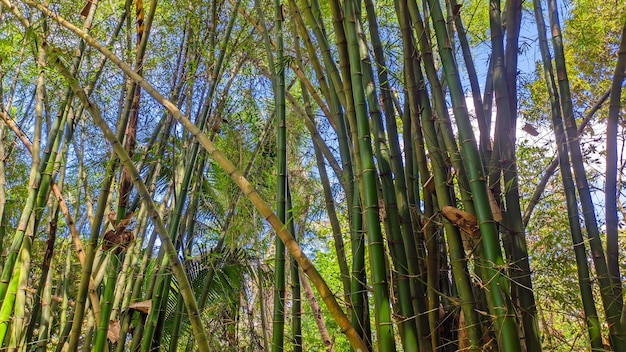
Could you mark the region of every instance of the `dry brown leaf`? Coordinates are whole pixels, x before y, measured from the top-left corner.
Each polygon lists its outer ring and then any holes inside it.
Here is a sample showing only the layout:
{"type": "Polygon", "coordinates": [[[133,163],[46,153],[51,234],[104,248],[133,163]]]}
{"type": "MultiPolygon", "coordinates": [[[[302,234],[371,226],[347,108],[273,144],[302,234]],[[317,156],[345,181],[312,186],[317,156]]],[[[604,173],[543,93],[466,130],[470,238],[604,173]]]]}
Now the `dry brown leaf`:
{"type": "Polygon", "coordinates": [[[462,351],[469,350],[470,350],[469,336],[466,325],[465,318],[462,310],[459,311],[458,334],[458,350],[462,351]]]}
{"type": "Polygon", "coordinates": [[[130,244],[134,239],[134,236],[130,230],[124,230],[120,232],[113,230],[108,230],[105,234],[103,240],[102,246],[102,250],[105,251],[115,247],[115,253],[118,254],[124,251],[129,248],[130,244]]]}
{"type": "Polygon", "coordinates": [[[503,220],[503,216],[499,206],[495,199],[494,195],[491,191],[487,191],[488,194],[490,206],[493,216],[493,217],[496,222],[500,222],[503,220]]]}
{"type": "Polygon", "coordinates": [[[131,222],[134,214],[133,212],[129,212],[123,220],[121,220],[117,226],[117,230],[118,232],[122,232],[131,222]]]}
{"type": "Polygon", "coordinates": [[[442,215],[443,215],[450,221],[456,225],[472,237],[476,239],[480,238],[480,232],[478,227],[478,223],[476,217],[466,212],[451,206],[444,206],[441,210],[442,215]]]}
{"type": "Polygon", "coordinates": [[[118,237],[118,236],[115,230],[108,230],[103,237],[102,250],[104,251],[108,250],[114,246],[119,242],[118,237]]]}
{"type": "Polygon", "coordinates": [[[526,132],[535,137],[539,135],[539,133],[536,129],[535,127],[528,123],[524,123],[526,124],[522,127],[522,130],[526,132]]]}
{"type": "Polygon", "coordinates": [[[93,4],[93,0],[88,0],[82,9],[80,13],[81,17],[87,17],[91,9],[91,7],[93,4]]]}
{"type": "Polygon", "coordinates": [[[120,336],[120,332],[121,328],[119,320],[114,320],[116,321],[111,321],[110,320],[107,334],[107,338],[113,343],[115,343],[119,340],[120,336]]]}
{"type": "Polygon", "coordinates": [[[130,309],[133,309],[145,314],[149,314],[150,310],[151,310],[152,302],[151,300],[147,300],[145,301],[131,303],[129,306],[130,309]]]}
{"type": "Polygon", "coordinates": [[[116,212],[109,212],[108,215],[108,219],[112,226],[115,226],[116,222],[116,212]]]}

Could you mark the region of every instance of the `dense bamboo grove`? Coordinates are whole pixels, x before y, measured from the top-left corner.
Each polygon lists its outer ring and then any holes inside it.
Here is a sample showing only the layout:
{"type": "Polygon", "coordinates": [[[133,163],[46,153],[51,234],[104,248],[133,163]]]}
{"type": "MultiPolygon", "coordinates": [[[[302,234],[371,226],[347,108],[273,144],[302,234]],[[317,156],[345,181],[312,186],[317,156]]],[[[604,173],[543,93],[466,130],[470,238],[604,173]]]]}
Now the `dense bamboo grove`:
{"type": "Polygon", "coordinates": [[[457,351],[626,350],[626,307],[623,302],[624,242],[624,80],[626,73],[626,4],[598,5],[591,1],[440,0],[231,0],[168,2],[133,0],[85,3],[0,0],[0,343],[7,351],[348,351],[457,351]]]}

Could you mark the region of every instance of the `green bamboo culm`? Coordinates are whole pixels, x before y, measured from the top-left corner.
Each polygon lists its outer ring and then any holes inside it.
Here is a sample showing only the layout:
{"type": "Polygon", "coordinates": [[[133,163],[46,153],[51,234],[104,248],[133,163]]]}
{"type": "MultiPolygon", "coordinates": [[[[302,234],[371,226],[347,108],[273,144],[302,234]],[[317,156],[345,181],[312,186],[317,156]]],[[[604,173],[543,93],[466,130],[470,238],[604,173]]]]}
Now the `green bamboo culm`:
{"type": "Polygon", "coordinates": [[[353,95],[356,115],[358,134],[358,141],[362,166],[362,173],[361,177],[364,187],[364,196],[363,203],[365,207],[370,259],[372,267],[374,294],[376,328],[378,340],[378,350],[383,351],[396,351],[393,326],[391,319],[391,304],[389,295],[383,239],[379,217],[376,175],[376,169],[374,164],[370,132],[370,124],[368,118],[366,100],[364,89],[360,53],[357,32],[356,1],[346,0],[344,4],[344,23],[347,42],[353,95]]]}
{"type": "MultiPolygon", "coordinates": [[[[273,68],[274,84],[274,98],[277,133],[276,145],[277,149],[277,160],[276,215],[283,224],[287,224],[287,143],[285,89],[285,72],[287,65],[284,60],[283,17],[283,6],[281,0],[275,0],[275,23],[274,28],[276,39],[276,60],[273,68]]],[[[275,241],[274,282],[274,296],[272,342],[272,352],[279,352],[284,350],[285,312],[286,268],[285,245],[277,235],[275,241]]]]}
{"type": "MultiPolygon", "coordinates": [[[[504,196],[506,207],[506,216],[503,220],[505,230],[504,241],[509,263],[509,276],[511,277],[512,291],[511,295],[517,300],[521,308],[521,318],[527,349],[534,351],[541,351],[541,346],[536,306],[531,278],[529,260],[524,227],[521,214],[517,166],[515,154],[515,130],[517,115],[517,101],[515,83],[511,85],[511,81],[515,82],[517,78],[517,45],[509,45],[517,42],[518,35],[514,38],[515,33],[519,33],[519,16],[521,12],[521,3],[517,1],[509,2],[507,29],[507,41],[506,54],[504,51],[500,5],[500,1],[492,0],[490,7],[490,25],[492,36],[492,57],[494,88],[496,92],[497,120],[492,161],[497,165],[492,172],[499,183],[502,176],[505,185],[504,196]],[[515,73],[511,74],[511,66],[515,73]]],[[[490,185],[493,180],[490,175],[490,185]]]]}
{"type": "MultiPolygon", "coordinates": [[[[417,280],[408,279],[414,277],[419,273],[418,262],[416,257],[410,264],[407,259],[407,248],[412,248],[414,253],[416,248],[413,233],[409,223],[402,223],[398,208],[398,197],[393,180],[390,152],[387,141],[379,107],[372,66],[362,30],[360,21],[356,21],[356,26],[358,38],[366,100],[370,113],[371,125],[374,138],[374,148],[381,181],[383,199],[387,216],[384,221],[389,230],[387,232],[389,247],[394,267],[397,272],[395,287],[397,285],[398,302],[397,306],[402,317],[399,323],[400,336],[405,351],[416,351],[419,346],[418,327],[413,299],[417,301],[423,294],[413,287],[417,280]]],[[[425,307],[414,304],[421,311],[425,311],[425,307]]]]}
{"type": "Polygon", "coordinates": [[[467,171],[479,225],[486,260],[488,264],[489,282],[493,303],[490,308],[496,322],[497,337],[501,349],[514,352],[521,351],[518,329],[515,319],[515,314],[509,311],[507,304],[509,297],[509,284],[504,276],[500,275],[500,269],[506,265],[502,255],[498,230],[492,214],[481,159],[471,125],[459,74],[447,31],[446,24],[439,1],[433,0],[428,0],[440,55],[442,59],[444,74],[449,87],[454,114],[458,129],[463,161],[467,171]]]}
{"type": "MultiPolygon", "coordinates": [[[[297,261],[290,255],[291,297],[292,301],[291,326],[291,332],[292,352],[303,352],[302,322],[302,314],[301,287],[299,273],[299,267],[297,261]]],[[[286,224],[289,231],[296,240],[297,240],[295,225],[295,219],[293,211],[291,188],[287,184],[286,205],[286,210],[289,218],[286,224]]]]}
{"type": "Polygon", "coordinates": [[[552,37],[552,45],[554,49],[554,59],[564,123],[575,180],[578,190],[588,237],[600,290],[604,310],[609,327],[611,346],[615,351],[626,351],[626,330],[620,321],[622,313],[623,300],[621,290],[614,290],[602,244],[593,202],[583,160],[573,109],[572,97],[566,67],[564,50],[556,1],[548,0],[548,8],[552,37]]]}
{"type": "Polygon", "coordinates": [[[565,132],[560,107],[559,96],[554,77],[552,62],[547,40],[542,7],[540,0],[534,0],[535,15],[546,83],[550,100],[552,119],[556,140],[558,155],[568,214],[568,218],[576,260],[576,266],[580,291],[591,349],[595,351],[605,351],[602,341],[601,328],[595,304],[587,258],[587,254],[580,222],[575,187],[568,155],[568,145],[566,141],[565,132]]]}
{"type": "MultiPolygon", "coordinates": [[[[605,193],[607,237],[606,241],[608,270],[611,277],[611,281],[615,296],[622,297],[622,277],[620,273],[619,243],[618,224],[618,204],[617,200],[618,194],[618,137],[617,133],[621,109],[621,100],[623,89],[622,85],[626,77],[626,20],[621,35],[621,40],[618,52],[618,59],[614,73],[611,88],[609,107],[609,114],[607,122],[607,157],[605,193]]],[[[622,306],[622,314],[620,319],[621,327],[622,335],[626,329],[626,310],[622,306]]]]}
{"type": "MultiPolygon", "coordinates": [[[[447,220],[443,219],[450,260],[450,264],[461,304],[461,309],[464,315],[466,326],[462,328],[467,331],[468,349],[472,351],[480,351],[482,343],[482,334],[475,303],[471,280],[468,273],[467,262],[459,229],[447,220]]],[[[424,139],[429,152],[435,184],[435,198],[440,209],[446,206],[454,206],[454,201],[451,196],[451,192],[447,181],[445,160],[438,140],[432,112],[425,89],[425,82],[422,76],[421,70],[414,70],[416,81],[422,87],[417,91],[418,105],[422,108],[421,123],[424,139]]],[[[437,255],[433,252],[428,255],[437,255]]]]}

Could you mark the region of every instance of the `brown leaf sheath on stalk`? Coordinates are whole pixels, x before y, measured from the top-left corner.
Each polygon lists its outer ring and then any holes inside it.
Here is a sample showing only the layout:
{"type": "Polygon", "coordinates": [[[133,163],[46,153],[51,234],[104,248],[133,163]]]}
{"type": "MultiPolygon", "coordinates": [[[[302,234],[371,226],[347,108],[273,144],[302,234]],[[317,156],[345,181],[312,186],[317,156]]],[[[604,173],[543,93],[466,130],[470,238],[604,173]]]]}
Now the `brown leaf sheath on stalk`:
{"type": "Polygon", "coordinates": [[[115,247],[116,255],[127,249],[134,238],[132,231],[126,229],[132,220],[134,213],[132,212],[128,213],[125,218],[120,221],[119,224],[116,224],[116,213],[111,211],[108,215],[109,220],[114,229],[111,229],[106,232],[103,239],[102,250],[105,251],[115,247]]]}
{"type": "Polygon", "coordinates": [[[477,218],[469,213],[463,211],[451,206],[444,206],[441,210],[442,215],[457,226],[464,232],[468,234],[473,238],[478,239],[480,238],[480,231],[478,225],[477,218]]]}

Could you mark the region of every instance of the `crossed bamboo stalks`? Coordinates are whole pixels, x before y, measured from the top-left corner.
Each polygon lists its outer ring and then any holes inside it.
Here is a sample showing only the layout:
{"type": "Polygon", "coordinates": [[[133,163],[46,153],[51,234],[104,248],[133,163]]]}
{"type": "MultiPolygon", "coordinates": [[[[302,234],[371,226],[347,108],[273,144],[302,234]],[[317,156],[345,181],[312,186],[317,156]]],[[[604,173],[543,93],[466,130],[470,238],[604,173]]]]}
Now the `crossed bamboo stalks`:
{"type": "MultiPolygon", "coordinates": [[[[347,337],[355,351],[367,351],[366,346],[339,305],[328,285],[284,225],[245,177],[223,153],[215,147],[214,143],[173,104],[162,95],[148,82],[114,54],[85,32],[42,5],[26,0],[27,5],[38,10],[78,36],[91,46],[102,53],[106,58],[118,66],[125,74],[139,85],[179,121],[205,149],[210,156],[219,164],[274,229],[289,251],[315,286],[331,314],[347,337]]],[[[173,272],[179,282],[181,293],[186,290],[191,291],[189,281],[177,255],[176,249],[168,235],[167,230],[138,172],[128,154],[103,119],[97,106],[91,103],[84,90],[63,64],[56,49],[43,40],[41,44],[46,51],[49,60],[65,78],[76,95],[92,117],[130,175],[150,214],[158,234],[163,244],[173,272]]],[[[183,297],[199,350],[204,352],[209,350],[206,332],[200,319],[197,302],[191,293],[183,297]]],[[[9,0],[1,0],[22,23],[28,27],[28,22],[9,0]]],[[[90,288],[90,293],[96,294],[90,288]]]]}

